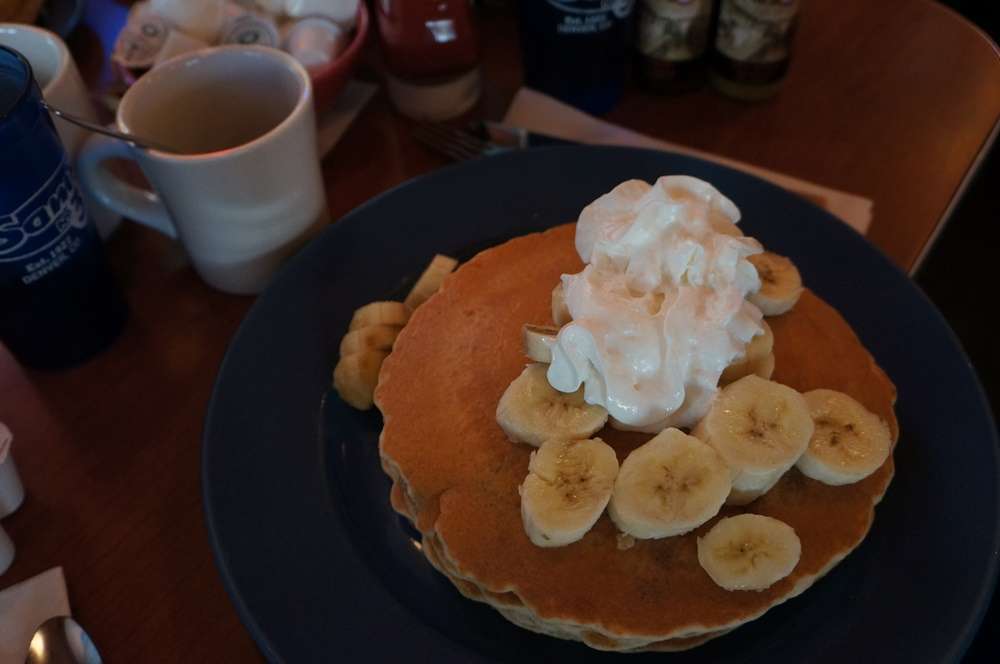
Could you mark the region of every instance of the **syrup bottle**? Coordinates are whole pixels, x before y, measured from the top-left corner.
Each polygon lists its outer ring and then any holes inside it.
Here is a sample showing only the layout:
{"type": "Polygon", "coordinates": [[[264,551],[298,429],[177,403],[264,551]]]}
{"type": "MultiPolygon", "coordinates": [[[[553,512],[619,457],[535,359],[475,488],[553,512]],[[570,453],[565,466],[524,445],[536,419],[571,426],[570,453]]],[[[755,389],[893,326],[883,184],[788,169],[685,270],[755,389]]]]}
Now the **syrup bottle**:
{"type": "Polygon", "coordinates": [[[659,93],[674,93],[688,91],[699,87],[704,83],[706,75],[705,57],[709,41],[711,22],[714,4],[713,0],[641,0],[638,7],[635,64],[636,81],[647,91],[659,93]]]}
{"type": "Polygon", "coordinates": [[[768,98],[777,93],[787,72],[791,58],[791,47],[796,29],[801,0],[721,0],[717,27],[712,53],[710,78],[715,88],[726,95],[745,100],[758,100],[768,98]]]}

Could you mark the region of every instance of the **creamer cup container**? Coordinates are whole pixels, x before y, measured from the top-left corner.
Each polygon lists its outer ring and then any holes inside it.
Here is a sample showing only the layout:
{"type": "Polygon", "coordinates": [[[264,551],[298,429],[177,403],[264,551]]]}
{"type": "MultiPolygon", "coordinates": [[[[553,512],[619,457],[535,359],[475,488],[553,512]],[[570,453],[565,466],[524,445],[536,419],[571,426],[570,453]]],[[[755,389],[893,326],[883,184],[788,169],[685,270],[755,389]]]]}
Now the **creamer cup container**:
{"type": "Polygon", "coordinates": [[[11,448],[14,437],[7,426],[0,422],[0,519],[10,515],[20,507],[24,499],[24,490],[11,453],[11,448]]]}
{"type": "Polygon", "coordinates": [[[179,31],[171,31],[168,35],[165,43],[155,59],[154,66],[158,65],[171,58],[179,55],[207,47],[207,43],[197,39],[179,31]]]}
{"type": "Polygon", "coordinates": [[[285,38],[285,49],[310,71],[327,65],[346,49],[350,39],[347,32],[331,20],[321,17],[309,17],[301,20],[290,26],[285,38]]]}
{"type": "MultiPolygon", "coordinates": [[[[274,21],[270,18],[251,11],[243,11],[238,13],[234,12],[227,18],[220,34],[220,44],[256,45],[280,48],[280,37],[278,28],[274,21]]],[[[232,5],[236,10],[241,8],[232,5]]]]}
{"type": "Polygon", "coordinates": [[[224,0],[150,0],[150,9],[162,17],[178,30],[207,43],[215,43],[217,39],[224,20],[224,0]]]}
{"type": "Polygon", "coordinates": [[[284,10],[287,15],[294,18],[302,18],[310,16],[322,16],[332,20],[348,31],[354,27],[358,9],[358,0],[285,0],[284,10]]]}
{"type": "Polygon", "coordinates": [[[172,30],[170,24],[162,17],[155,13],[147,6],[131,11],[125,26],[117,36],[112,54],[112,60],[123,67],[132,70],[142,70],[151,68],[156,63],[158,55],[163,49],[172,30]]]}
{"type": "Polygon", "coordinates": [[[0,575],[6,572],[14,560],[15,554],[15,547],[13,542],[1,525],[0,528],[0,575]]]}

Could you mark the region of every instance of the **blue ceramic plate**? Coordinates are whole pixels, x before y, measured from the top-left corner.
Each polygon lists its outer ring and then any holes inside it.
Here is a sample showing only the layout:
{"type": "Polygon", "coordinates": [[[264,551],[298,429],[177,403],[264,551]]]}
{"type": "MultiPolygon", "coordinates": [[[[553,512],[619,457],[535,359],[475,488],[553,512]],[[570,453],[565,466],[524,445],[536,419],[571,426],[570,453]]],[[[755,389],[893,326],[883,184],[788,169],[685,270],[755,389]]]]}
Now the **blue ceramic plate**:
{"type": "Polygon", "coordinates": [[[515,628],[487,606],[466,600],[425,562],[408,529],[388,506],[389,482],[380,469],[376,442],[381,424],[379,413],[351,411],[328,389],[337,349],[354,309],[372,300],[401,297],[435,252],[464,258],[508,238],[573,220],[585,204],[625,179],[683,173],[709,180],[741,207],[745,231],[796,262],[807,285],[840,310],[899,388],[897,411],[902,432],[896,454],[897,473],[865,542],[815,587],[729,635],[670,659],[679,662],[746,662],[945,661],[958,659],[973,637],[993,587],[998,563],[998,452],[995,428],[974,372],[945,321],[911,281],[859,235],[818,208],[754,177],[688,157],[634,149],[565,147],[511,153],[445,169],[402,185],[362,206],[329,229],[287,266],[250,312],[227,352],[208,411],[203,450],[204,503],[214,552],[226,586],[244,622],[267,657],[274,661],[594,661],[616,656],[515,628]]]}

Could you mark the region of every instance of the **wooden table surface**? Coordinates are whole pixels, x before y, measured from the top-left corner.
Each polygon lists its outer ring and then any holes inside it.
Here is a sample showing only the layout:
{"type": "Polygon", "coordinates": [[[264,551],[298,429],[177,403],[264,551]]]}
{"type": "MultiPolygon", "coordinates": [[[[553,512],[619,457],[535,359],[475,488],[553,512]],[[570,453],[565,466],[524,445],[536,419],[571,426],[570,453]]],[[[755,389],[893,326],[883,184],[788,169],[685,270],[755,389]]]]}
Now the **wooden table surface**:
{"type": "MultiPolygon", "coordinates": [[[[74,613],[90,631],[108,662],[251,662],[260,658],[222,588],[209,548],[200,504],[200,435],[209,394],[226,346],[253,299],[214,292],[198,280],[178,245],[146,229],[127,223],[111,238],[108,249],[133,311],[126,331],[111,349],[79,368],[53,373],[25,372],[0,346],[0,417],[15,433],[14,452],[29,494],[22,509],[2,523],[18,546],[17,561],[0,579],[1,588],[57,565],[64,566],[74,613]]],[[[812,0],[806,3],[793,66],[783,92],[776,100],[748,106],[705,91],[676,98],[654,98],[633,90],[607,118],[645,133],[873,198],[876,211],[870,237],[903,267],[911,266],[968,174],[1000,116],[1000,61],[990,41],[960,17],[928,0],[812,0]]],[[[409,123],[395,115],[380,92],[322,164],[334,219],[381,191],[446,163],[411,140],[409,123]]],[[[500,10],[483,15],[485,94],[477,114],[498,119],[521,82],[514,21],[500,10]]],[[[126,8],[113,0],[91,0],[85,23],[69,41],[88,80],[97,87],[108,82],[106,55],[126,8]]]]}

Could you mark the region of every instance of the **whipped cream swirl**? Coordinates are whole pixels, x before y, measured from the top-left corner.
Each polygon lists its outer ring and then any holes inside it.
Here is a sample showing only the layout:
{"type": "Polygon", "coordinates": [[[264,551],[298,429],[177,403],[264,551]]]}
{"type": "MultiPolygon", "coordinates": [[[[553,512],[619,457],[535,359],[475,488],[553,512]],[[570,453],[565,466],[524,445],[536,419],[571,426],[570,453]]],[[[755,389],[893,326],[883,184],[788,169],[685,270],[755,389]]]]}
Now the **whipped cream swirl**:
{"type": "Polygon", "coordinates": [[[761,287],[757,272],[746,257],[763,251],[756,240],[743,236],[736,226],[741,216],[736,206],[707,182],[685,176],[662,177],[653,185],[637,180],[626,181],[585,208],[579,217],[575,245],[586,266],[581,273],[561,276],[571,320],[558,335],[547,377],[553,388],[570,393],[583,385],[586,402],[606,407],[616,427],[655,433],[671,426],[690,427],[706,414],[718,390],[717,385],[722,371],[743,352],[751,338],[763,332],[761,311],[745,298],[761,287]]]}

